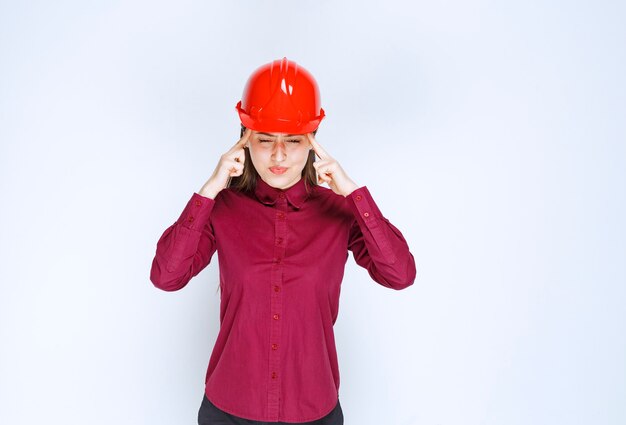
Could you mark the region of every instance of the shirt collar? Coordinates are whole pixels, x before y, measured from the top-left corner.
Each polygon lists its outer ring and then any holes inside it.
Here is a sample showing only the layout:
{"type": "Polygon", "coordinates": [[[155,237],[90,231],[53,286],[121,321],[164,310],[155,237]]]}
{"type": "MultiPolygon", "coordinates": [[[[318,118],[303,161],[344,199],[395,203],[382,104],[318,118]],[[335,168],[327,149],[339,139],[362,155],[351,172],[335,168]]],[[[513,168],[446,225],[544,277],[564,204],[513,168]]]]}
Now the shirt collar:
{"type": "Polygon", "coordinates": [[[265,204],[270,205],[275,204],[280,194],[284,193],[288,201],[295,207],[299,209],[307,198],[308,198],[309,194],[306,189],[305,182],[305,178],[301,177],[299,181],[287,189],[279,189],[271,186],[259,177],[257,177],[256,186],[254,192],[257,199],[265,204]]]}

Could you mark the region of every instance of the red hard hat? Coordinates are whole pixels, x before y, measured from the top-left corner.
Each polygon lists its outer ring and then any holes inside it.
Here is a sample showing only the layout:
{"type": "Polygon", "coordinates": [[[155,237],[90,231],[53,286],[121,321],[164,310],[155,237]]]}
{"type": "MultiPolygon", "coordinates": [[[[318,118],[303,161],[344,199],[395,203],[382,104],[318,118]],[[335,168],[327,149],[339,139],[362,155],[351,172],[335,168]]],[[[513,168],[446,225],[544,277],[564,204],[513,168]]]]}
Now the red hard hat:
{"type": "Polygon", "coordinates": [[[325,114],[322,108],[318,86],[313,76],[304,68],[284,57],[262,66],[255,70],[247,81],[242,98],[236,105],[241,122],[244,126],[256,131],[275,132],[283,132],[293,134],[302,134],[311,132],[318,127],[325,114]]]}

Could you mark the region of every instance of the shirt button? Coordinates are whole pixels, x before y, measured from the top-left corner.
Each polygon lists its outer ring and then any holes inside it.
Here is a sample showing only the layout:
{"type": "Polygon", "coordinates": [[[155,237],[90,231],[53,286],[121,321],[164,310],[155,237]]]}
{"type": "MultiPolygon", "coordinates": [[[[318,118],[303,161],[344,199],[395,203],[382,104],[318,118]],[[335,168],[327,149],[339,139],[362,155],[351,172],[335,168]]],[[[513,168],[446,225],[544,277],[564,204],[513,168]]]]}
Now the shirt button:
{"type": "Polygon", "coordinates": [[[281,291],[280,290],[280,287],[276,285],[274,287],[274,291],[277,292],[281,291]]]}
{"type": "Polygon", "coordinates": [[[200,206],[202,202],[200,201],[202,200],[196,200],[195,203],[196,206],[200,206]]]}
{"type": "Polygon", "coordinates": [[[284,197],[285,199],[285,194],[284,193],[280,193],[279,196],[279,198],[283,199],[284,197]]]}
{"type": "Polygon", "coordinates": [[[360,201],[362,198],[362,196],[360,195],[358,195],[355,197],[357,201],[360,201]]]}
{"type": "Polygon", "coordinates": [[[194,221],[194,217],[193,216],[189,216],[188,219],[189,222],[193,222],[194,221]]]}
{"type": "Polygon", "coordinates": [[[274,343],[273,345],[272,343],[272,349],[275,350],[278,348],[278,345],[274,343]]]}
{"type": "Polygon", "coordinates": [[[271,374],[272,379],[276,379],[277,375],[277,374],[276,372],[272,372],[272,376],[271,374]]]}
{"type": "Polygon", "coordinates": [[[277,244],[279,245],[283,242],[283,238],[282,237],[278,237],[277,240],[277,244]]]}
{"type": "Polygon", "coordinates": [[[275,258],[274,261],[277,265],[278,264],[281,262],[281,259],[279,258],[275,258]]]}
{"type": "Polygon", "coordinates": [[[277,320],[279,319],[279,314],[274,314],[273,317],[276,321],[277,320]]]}
{"type": "Polygon", "coordinates": [[[370,214],[367,212],[366,211],[363,215],[365,216],[363,217],[369,217],[370,214]]]}
{"type": "Polygon", "coordinates": [[[280,212],[277,214],[278,218],[283,219],[285,216],[285,214],[281,212],[280,212]]]}

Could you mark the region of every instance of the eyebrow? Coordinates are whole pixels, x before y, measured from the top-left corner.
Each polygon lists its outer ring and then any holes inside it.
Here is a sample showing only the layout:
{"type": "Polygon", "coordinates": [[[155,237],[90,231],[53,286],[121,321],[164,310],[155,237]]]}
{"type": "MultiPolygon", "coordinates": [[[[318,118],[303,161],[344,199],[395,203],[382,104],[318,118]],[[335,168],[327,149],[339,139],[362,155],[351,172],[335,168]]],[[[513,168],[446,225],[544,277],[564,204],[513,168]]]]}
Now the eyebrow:
{"type": "MultiPolygon", "coordinates": [[[[268,133],[262,132],[258,132],[257,134],[265,135],[271,137],[278,137],[276,136],[268,133]]],[[[284,136],[287,137],[300,136],[304,136],[301,134],[288,134],[284,136]]]]}

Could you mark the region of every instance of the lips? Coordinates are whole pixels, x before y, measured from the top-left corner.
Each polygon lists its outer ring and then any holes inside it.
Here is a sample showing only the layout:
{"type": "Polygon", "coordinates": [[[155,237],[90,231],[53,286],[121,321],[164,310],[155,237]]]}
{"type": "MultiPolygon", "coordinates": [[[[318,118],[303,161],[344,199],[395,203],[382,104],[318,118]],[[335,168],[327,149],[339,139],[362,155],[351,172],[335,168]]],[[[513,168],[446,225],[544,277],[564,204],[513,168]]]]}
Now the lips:
{"type": "Polygon", "coordinates": [[[287,168],[283,167],[270,167],[270,171],[275,174],[282,174],[287,171],[287,168]]]}

